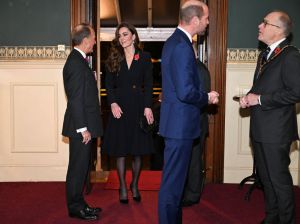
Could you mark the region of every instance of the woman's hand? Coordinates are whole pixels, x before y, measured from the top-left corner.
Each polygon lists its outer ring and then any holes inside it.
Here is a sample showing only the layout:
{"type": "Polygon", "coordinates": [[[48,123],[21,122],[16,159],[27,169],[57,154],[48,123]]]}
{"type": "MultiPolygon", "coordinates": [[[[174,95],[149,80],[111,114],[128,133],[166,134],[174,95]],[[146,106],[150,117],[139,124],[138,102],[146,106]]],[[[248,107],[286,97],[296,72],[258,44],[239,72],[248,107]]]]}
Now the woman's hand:
{"type": "Polygon", "coordinates": [[[153,114],[151,108],[145,108],[144,111],[144,116],[146,117],[148,124],[152,124],[154,121],[153,114]]]}
{"type": "Polygon", "coordinates": [[[120,117],[121,119],[121,114],[123,113],[121,109],[117,103],[112,103],[111,106],[111,110],[114,117],[115,118],[119,119],[120,117]]]}

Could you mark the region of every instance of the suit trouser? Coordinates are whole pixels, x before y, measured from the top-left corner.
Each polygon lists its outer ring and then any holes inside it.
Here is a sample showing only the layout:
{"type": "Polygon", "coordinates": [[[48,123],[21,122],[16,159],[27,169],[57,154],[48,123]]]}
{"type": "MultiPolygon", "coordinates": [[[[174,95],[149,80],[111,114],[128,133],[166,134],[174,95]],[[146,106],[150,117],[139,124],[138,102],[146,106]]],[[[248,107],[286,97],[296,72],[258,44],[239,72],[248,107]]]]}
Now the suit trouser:
{"type": "Polygon", "coordinates": [[[91,148],[91,141],[87,144],[82,143],[82,138],[69,138],[69,162],[66,180],[66,189],[67,205],[69,212],[76,212],[80,210],[85,208],[88,204],[84,201],[83,194],[83,190],[85,181],[87,174],[88,169],[90,160],[91,148]]]}
{"type": "Polygon", "coordinates": [[[162,180],[159,193],[158,200],[158,204],[159,224],[172,224],[181,223],[181,207],[180,205],[187,172],[190,158],[193,140],[191,139],[175,139],[165,138],[164,164],[162,176],[162,180]]]}
{"type": "Polygon", "coordinates": [[[289,171],[290,158],[289,156],[291,143],[277,144],[272,144],[266,143],[256,142],[252,140],[252,144],[254,152],[255,159],[257,172],[264,189],[265,202],[266,216],[265,221],[272,223],[289,224],[295,223],[295,203],[293,187],[293,183],[291,175],[289,171]]]}
{"type": "Polygon", "coordinates": [[[201,134],[200,138],[195,139],[192,149],[188,172],[184,189],[182,200],[195,203],[199,202],[203,188],[204,184],[204,177],[205,173],[203,171],[204,167],[203,166],[203,154],[205,146],[206,134],[201,134]]]}

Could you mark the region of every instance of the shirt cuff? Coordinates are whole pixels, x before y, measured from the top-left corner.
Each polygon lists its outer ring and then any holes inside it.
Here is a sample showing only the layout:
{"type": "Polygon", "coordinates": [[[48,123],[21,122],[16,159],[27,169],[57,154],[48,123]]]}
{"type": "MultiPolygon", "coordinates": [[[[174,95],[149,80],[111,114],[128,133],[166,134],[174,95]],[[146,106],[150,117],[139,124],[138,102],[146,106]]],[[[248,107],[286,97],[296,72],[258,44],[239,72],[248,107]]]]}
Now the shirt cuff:
{"type": "Polygon", "coordinates": [[[261,95],[259,95],[258,98],[258,104],[261,105],[262,105],[261,102],[261,95]]]}
{"type": "Polygon", "coordinates": [[[87,127],[85,127],[83,128],[77,129],[76,131],[77,133],[81,133],[87,130],[87,127]]]}

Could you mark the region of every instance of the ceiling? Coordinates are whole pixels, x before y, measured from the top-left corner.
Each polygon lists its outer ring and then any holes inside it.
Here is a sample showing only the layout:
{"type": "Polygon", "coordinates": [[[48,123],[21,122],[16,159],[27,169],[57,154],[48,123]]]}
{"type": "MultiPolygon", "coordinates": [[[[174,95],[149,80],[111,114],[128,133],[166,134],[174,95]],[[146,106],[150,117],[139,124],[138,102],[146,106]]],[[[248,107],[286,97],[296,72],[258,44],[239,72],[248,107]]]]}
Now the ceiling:
{"type": "Polygon", "coordinates": [[[137,27],[144,28],[168,28],[176,27],[178,23],[178,16],[180,4],[183,0],[100,0],[100,27],[115,27],[121,22],[127,22],[132,24],[137,27]]]}

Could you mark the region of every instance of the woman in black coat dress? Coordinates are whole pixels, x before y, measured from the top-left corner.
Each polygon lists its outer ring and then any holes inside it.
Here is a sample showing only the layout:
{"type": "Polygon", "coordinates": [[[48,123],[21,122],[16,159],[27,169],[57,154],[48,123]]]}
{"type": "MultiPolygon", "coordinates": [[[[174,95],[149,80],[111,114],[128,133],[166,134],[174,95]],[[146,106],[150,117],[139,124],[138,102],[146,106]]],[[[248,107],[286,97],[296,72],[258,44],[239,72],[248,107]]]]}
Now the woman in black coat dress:
{"type": "Polygon", "coordinates": [[[128,203],[127,187],[125,179],[126,171],[126,156],[132,155],[133,159],[132,164],[132,180],[130,187],[134,201],[140,201],[141,197],[138,188],[138,184],[142,163],[142,155],[153,153],[152,133],[147,133],[142,130],[139,125],[140,118],[144,116],[148,123],[151,124],[154,122],[153,114],[151,109],[152,99],[152,88],[153,82],[151,57],[149,53],[141,51],[139,39],[136,29],[131,24],[125,23],[121,23],[117,28],[115,34],[115,38],[112,43],[108,58],[106,64],[106,85],[108,102],[111,107],[111,112],[105,134],[103,144],[103,151],[110,155],[117,157],[117,169],[119,178],[120,186],[119,194],[121,203],[128,203]]]}

